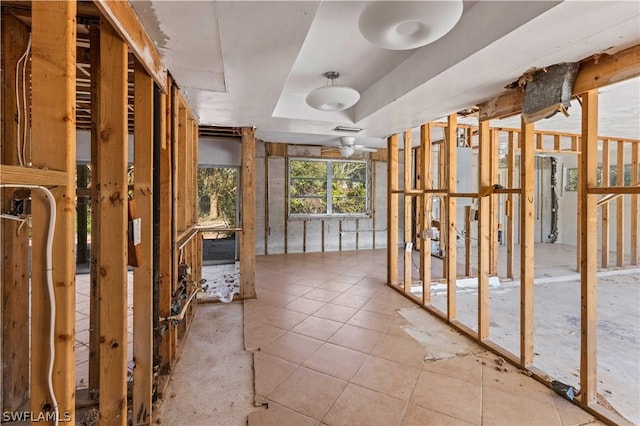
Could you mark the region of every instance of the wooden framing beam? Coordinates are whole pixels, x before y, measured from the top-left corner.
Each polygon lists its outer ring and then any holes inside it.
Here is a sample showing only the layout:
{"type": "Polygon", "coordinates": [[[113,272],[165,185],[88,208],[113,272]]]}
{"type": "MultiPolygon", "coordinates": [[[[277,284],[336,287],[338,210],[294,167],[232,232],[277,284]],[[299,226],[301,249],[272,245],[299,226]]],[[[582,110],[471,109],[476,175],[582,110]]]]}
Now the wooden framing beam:
{"type": "MultiPolygon", "coordinates": [[[[457,315],[456,299],[457,269],[457,233],[456,229],[457,207],[457,201],[456,197],[446,196],[446,268],[447,290],[447,317],[449,321],[455,320],[457,315]]],[[[446,184],[446,188],[449,193],[455,193],[457,189],[457,114],[450,114],[448,118],[448,124],[445,130],[446,184]]]]}
{"type": "MultiPolygon", "coordinates": [[[[431,305],[431,284],[432,276],[431,253],[431,240],[424,231],[431,228],[431,223],[432,195],[425,193],[418,199],[422,204],[421,212],[420,247],[420,271],[423,290],[422,297],[422,301],[423,305],[431,305]]],[[[424,191],[432,189],[432,159],[431,152],[432,148],[431,143],[431,124],[423,124],[420,129],[421,159],[420,179],[421,185],[421,189],[424,191]]]]}
{"type": "MultiPolygon", "coordinates": [[[[498,246],[498,229],[499,225],[498,214],[499,210],[498,205],[498,197],[492,194],[490,198],[490,243],[489,247],[490,253],[490,274],[496,276],[498,275],[498,263],[499,259],[498,246]]],[[[490,186],[498,184],[499,174],[498,143],[498,131],[492,129],[490,132],[489,158],[490,178],[490,186]]]]}
{"type": "Polygon", "coordinates": [[[100,352],[99,407],[101,425],[126,425],[127,421],[127,324],[127,167],[128,160],[127,97],[127,46],[108,22],[102,20],[100,30],[100,63],[99,98],[100,102],[98,160],[100,171],[99,196],[99,255],[98,264],[99,278],[100,352]]]}
{"type": "Polygon", "coordinates": [[[100,11],[102,16],[106,18],[122,39],[126,41],[139,62],[143,65],[148,74],[152,76],[159,87],[166,94],[169,88],[167,80],[167,73],[156,45],[147,33],[134,10],[129,1],[94,0],[95,4],[100,11]]]}
{"type": "MultiPolygon", "coordinates": [[[[638,236],[639,230],[639,207],[639,198],[638,194],[632,194],[630,198],[630,264],[635,266],[640,263],[640,244],[638,236]]],[[[634,143],[631,148],[631,186],[638,187],[640,181],[639,177],[640,169],[640,153],[639,143],[634,143]]]]}
{"type": "Polygon", "coordinates": [[[398,283],[398,227],[399,223],[398,212],[398,206],[399,196],[392,191],[398,188],[398,135],[395,134],[388,137],[387,142],[388,157],[387,170],[387,189],[388,193],[387,218],[387,282],[391,287],[396,287],[398,283]]]}
{"type": "Polygon", "coordinates": [[[242,169],[241,173],[242,191],[241,195],[242,199],[242,216],[241,221],[242,225],[241,242],[240,249],[241,253],[240,270],[240,286],[243,299],[252,299],[256,297],[255,284],[255,225],[256,207],[255,203],[256,195],[256,178],[255,155],[256,148],[255,129],[250,127],[244,127],[241,129],[242,139],[242,169]]]}
{"type": "MultiPolygon", "coordinates": [[[[618,197],[616,201],[616,266],[623,267],[625,259],[625,228],[625,214],[624,197],[618,197]]],[[[620,187],[624,186],[624,142],[620,141],[617,144],[617,177],[616,186],[620,187]]]]}
{"type": "MultiPolygon", "coordinates": [[[[608,202],[601,206],[601,264],[602,268],[609,268],[609,248],[610,240],[609,219],[610,207],[608,202]]],[[[610,186],[610,153],[609,140],[605,138],[602,142],[602,186],[610,186]]]]}
{"type": "Polygon", "coordinates": [[[133,320],[134,325],[133,357],[135,361],[133,397],[133,424],[138,425],[149,425],[152,419],[153,348],[153,331],[152,327],[153,309],[153,192],[154,94],[154,82],[137,60],[134,69],[134,168],[135,172],[134,193],[139,218],[141,218],[140,267],[134,268],[133,320]]]}
{"type": "Polygon", "coordinates": [[[597,247],[597,198],[586,190],[597,185],[597,132],[598,110],[598,93],[596,89],[582,94],[582,155],[579,172],[582,177],[580,184],[582,189],[580,196],[582,200],[581,227],[581,337],[580,376],[581,392],[580,397],[583,403],[589,405],[596,402],[597,390],[597,247]]]}
{"type": "MultiPolygon", "coordinates": [[[[513,279],[515,275],[514,270],[515,242],[515,224],[514,215],[515,211],[514,206],[514,194],[511,193],[507,195],[506,211],[507,221],[505,232],[506,230],[506,248],[507,252],[506,267],[507,277],[513,279]]],[[[515,135],[513,131],[509,131],[508,136],[507,159],[507,187],[511,189],[515,187],[515,177],[514,173],[515,169],[515,142],[514,137],[515,135]]]]}
{"type": "MultiPolygon", "coordinates": [[[[491,211],[491,195],[478,198],[478,275],[478,338],[483,341],[489,337],[489,278],[491,271],[491,226],[492,222],[491,211]]],[[[492,140],[492,133],[489,127],[489,121],[480,122],[478,168],[478,187],[480,194],[493,185],[491,177],[492,171],[490,166],[492,150],[491,148],[492,140]]]]}
{"type": "MultiPolygon", "coordinates": [[[[75,61],[76,43],[76,2],[32,2],[32,121],[33,163],[42,166],[66,172],[65,184],[51,190],[56,200],[56,229],[53,241],[53,270],[54,296],[56,300],[54,334],[55,359],[53,369],[53,388],[61,416],[68,417],[73,424],[75,417],[75,355],[74,351],[75,333],[75,172],[76,166],[75,87],[76,67],[75,61]]],[[[44,407],[51,402],[47,385],[49,351],[42,348],[49,338],[50,316],[49,297],[45,286],[46,278],[44,251],[48,225],[49,208],[43,194],[32,194],[32,265],[43,265],[32,269],[31,336],[31,412],[38,413],[45,411],[44,407]]]]}
{"type": "MultiPolygon", "coordinates": [[[[582,93],[640,76],[640,45],[636,45],[613,55],[594,55],[582,61],[580,68],[573,87],[574,96],[582,93]]],[[[519,113],[523,105],[524,95],[523,90],[511,90],[478,105],[480,110],[478,118],[482,121],[505,117],[519,113]]]]}
{"type": "Polygon", "coordinates": [[[520,204],[520,270],[521,303],[520,313],[521,317],[520,336],[520,362],[522,367],[528,367],[533,363],[534,349],[534,317],[533,313],[534,267],[534,246],[535,242],[534,233],[535,220],[534,213],[535,186],[534,149],[534,124],[526,124],[522,120],[521,141],[521,162],[520,171],[521,175],[520,182],[521,189],[520,204]]]}
{"type": "MultiPolygon", "coordinates": [[[[2,406],[4,411],[19,411],[28,400],[29,390],[29,339],[24,337],[29,335],[29,292],[25,290],[29,288],[29,234],[26,226],[21,227],[18,222],[10,220],[2,220],[0,230],[2,237],[1,247],[2,253],[1,266],[2,298],[0,305],[2,324],[2,351],[0,355],[2,360],[2,406]]],[[[18,100],[13,89],[16,79],[16,66],[28,43],[28,28],[12,15],[3,14],[1,27],[2,53],[2,120],[3,129],[0,152],[1,159],[0,174],[0,183],[7,183],[6,171],[14,167],[18,169],[18,148],[15,142],[19,140],[18,135],[23,133],[17,120],[18,100]]],[[[2,212],[9,211],[15,189],[2,189],[2,212]]],[[[13,184],[23,182],[17,179],[13,184]]],[[[66,185],[67,173],[64,173],[66,185]]]]}
{"type": "MultiPolygon", "coordinates": [[[[403,225],[404,229],[403,242],[404,249],[403,264],[403,287],[405,293],[411,292],[412,272],[413,238],[412,231],[413,219],[412,196],[406,194],[403,198],[404,207],[403,211],[404,215],[403,225]]],[[[404,161],[404,187],[405,191],[413,189],[413,158],[412,137],[411,130],[405,130],[403,135],[404,161]]]]}
{"type": "Polygon", "coordinates": [[[5,184],[21,184],[45,186],[65,186],[68,182],[68,173],[63,171],[16,166],[17,165],[7,165],[3,164],[0,170],[0,183],[5,184]]]}

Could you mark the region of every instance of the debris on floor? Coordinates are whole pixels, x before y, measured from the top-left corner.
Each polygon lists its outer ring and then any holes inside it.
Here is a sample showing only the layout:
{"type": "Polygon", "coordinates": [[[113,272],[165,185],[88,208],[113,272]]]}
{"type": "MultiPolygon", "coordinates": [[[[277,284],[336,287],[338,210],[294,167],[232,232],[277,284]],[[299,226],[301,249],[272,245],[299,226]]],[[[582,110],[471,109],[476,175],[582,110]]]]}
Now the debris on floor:
{"type": "Polygon", "coordinates": [[[200,299],[217,299],[222,302],[227,303],[232,301],[234,296],[240,294],[240,287],[239,283],[240,277],[239,268],[239,264],[237,261],[233,272],[227,272],[214,278],[208,278],[206,283],[203,285],[204,291],[197,297],[200,299]]]}
{"type": "Polygon", "coordinates": [[[94,426],[99,424],[99,420],[100,416],[99,411],[95,408],[91,408],[79,415],[78,424],[84,426],[94,426]]]}
{"type": "Polygon", "coordinates": [[[579,395],[579,392],[573,387],[569,385],[563,383],[555,380],[551,382],[551,388],[558,394],[567,400],[572,401],[575,397],[579,395]]]}

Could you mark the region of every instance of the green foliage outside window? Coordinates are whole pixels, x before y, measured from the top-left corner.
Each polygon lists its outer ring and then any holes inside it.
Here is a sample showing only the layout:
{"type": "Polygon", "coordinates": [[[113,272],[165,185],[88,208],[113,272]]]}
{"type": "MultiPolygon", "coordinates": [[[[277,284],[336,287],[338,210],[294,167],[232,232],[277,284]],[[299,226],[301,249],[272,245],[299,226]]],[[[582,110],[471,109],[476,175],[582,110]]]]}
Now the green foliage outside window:
{"type": "MultiPolygon", "coordinates": [[[[565,186],[565,190],[570,191],[577,191],[578,187],[578,168],[569,168],[567,171],[567,181],[565,186]]],[[[616,165],[610,166],[609,182],[609,186],[618,186],[618,170],[616,165]]],[[[631,165],[629,164],[624,166],[624,181],[623,186],[630,186],[632,174],[631,165]]],[[[598,166],[597,173],[597,186],[602,186],[603,178],[603,171],[602,166],[598,166]]],[[[640,170],[639,172],[639,180],[640,178],[640,170]]]]}
{"type": "Polygon", "coordinates": [[[289,206],[291,215],[367,215],[367,193],[368,189],[367,168],[367,163],[362,161],[318,160],[291,160],[289,164],[290,183],[289,188],[289,206]]]}

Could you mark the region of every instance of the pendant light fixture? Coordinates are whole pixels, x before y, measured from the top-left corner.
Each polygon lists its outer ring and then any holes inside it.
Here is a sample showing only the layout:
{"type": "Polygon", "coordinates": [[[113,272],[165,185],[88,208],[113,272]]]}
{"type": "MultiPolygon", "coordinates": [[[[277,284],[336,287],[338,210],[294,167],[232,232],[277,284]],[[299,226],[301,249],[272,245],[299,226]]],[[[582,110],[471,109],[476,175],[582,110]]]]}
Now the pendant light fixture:
{"type": "Polygon", "coordinates": [[[329,71],[322,74],[327,80],[327,85],[313,90],[306,96],[306,103],[314,109],[322,111],[340,111],[349,108],[359,101],[360,95],[358,91],[350,87],[346,86],[337,85],[336,82],[340,75],[337,71],[329,71]]]}
{"type": "Polygon", "coordinates": [[[458,23],[463,11],[463,0],[448,0],[446,1],[371,1],[364,9],[359,18],[359,29],[364,38],[376,46],[392,50],[407,50],[423,46],[433,42],[445,35],[458,23]]]}

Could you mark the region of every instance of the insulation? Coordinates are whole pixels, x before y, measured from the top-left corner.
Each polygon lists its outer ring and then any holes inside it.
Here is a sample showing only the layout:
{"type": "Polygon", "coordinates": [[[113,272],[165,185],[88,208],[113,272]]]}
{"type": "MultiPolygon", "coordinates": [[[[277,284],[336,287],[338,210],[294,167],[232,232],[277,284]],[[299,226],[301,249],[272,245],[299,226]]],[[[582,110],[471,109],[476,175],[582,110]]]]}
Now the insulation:
{"type": "Polygon", "coordinates": [[[572,95],[572,90],[579,67],[579,63],[561,63],[537,70],[526,85],[522,111],[522,117],[525,123],[529,124],[544,118],[548,118],[560,111],[566,114],[569,107],[572,95]]]}

